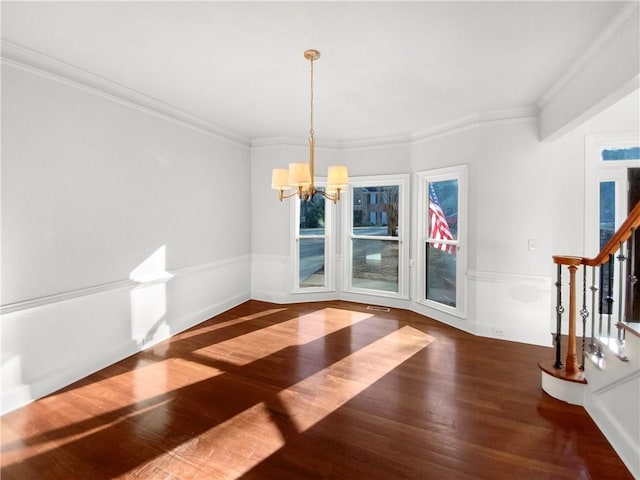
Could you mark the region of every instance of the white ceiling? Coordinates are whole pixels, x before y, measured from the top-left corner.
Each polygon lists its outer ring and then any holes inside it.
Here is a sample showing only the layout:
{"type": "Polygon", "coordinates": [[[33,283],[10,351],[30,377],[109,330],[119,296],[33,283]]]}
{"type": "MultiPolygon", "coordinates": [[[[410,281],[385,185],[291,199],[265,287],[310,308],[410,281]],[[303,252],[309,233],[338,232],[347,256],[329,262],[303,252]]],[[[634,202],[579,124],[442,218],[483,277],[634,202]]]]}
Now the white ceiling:
{"type": "Polygon", "coordinates": [[[607,1],[531,2],[163,2],[2,2],[2,38],[82,69],[177,108],[249,140],[278,137],[305,138],[309,128],[309,64],[301,54],[312,47],[321,51],[321,57],[315,64],[315,129],[317,138],[347,141],[416,134],[473,114],[534,106],[624,7],[624,3],[607,1]]]}

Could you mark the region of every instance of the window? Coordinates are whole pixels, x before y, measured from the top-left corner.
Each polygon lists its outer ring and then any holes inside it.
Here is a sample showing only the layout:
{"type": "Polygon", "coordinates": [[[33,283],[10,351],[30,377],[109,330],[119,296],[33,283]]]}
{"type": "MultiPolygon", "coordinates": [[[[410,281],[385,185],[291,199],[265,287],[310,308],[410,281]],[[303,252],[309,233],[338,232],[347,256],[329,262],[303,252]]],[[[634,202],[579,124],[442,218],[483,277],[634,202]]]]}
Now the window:
{"type": "Polygon", "coordinates": [[[301,202],[297,197],[293,203],[295,232],[294,236],[295,240],[292,255],[294,267],[294,291],[324,291],[332,289],[334,284],[332,266],[334,257],[332,245],[330,241],[332,228],[332,203],[320,195],[315,195],[312,199],[306,202],[301,202]]]}
{"type": "Polygon", "coordinates": [[[597,255],[606,242],[628,215],[628,211],[634,206],[628,204],[629,172],[635,168],[640,167],[640,140],[636,134],[588,135],[585,142],[585,256],[592,257],[597,255]]]}
{"type": "Polygon", "coordinates": [[[345,260],[345,289],[348,291],[388,296],[408,298],[408,250],[403,243],[408,227],[407,221],[408,195],[408,175],[403,175],[352,178],[345,205],[346,213],[344,217],[345,242],[343,248],[345,260]]]}
{"type": "MultiPolygon", "coordinates": [[[[637,198],[633,192],[640,192],[640,185],[636,177],[636,172],[640,171],[640,140],[636,134],[608,134],[587,136],[585,145],[585,257],[595,257],[611,238],[634,206],[637,198]]],[[[596,288],[600,289],[603,298],[609,297],[612,292],[620,292],[626,296],[626,282],[620,283],[620,275],[618,269],[623,268],[622,275],[625,279],[627,265],[614,260],[613,264],[607,263],[600,268],[596,288]]],[[[601,313],[618,315],[618,308],[603,301],[601,313]]]]}
{"type": "Polygon", "coordinates": [[[601,157],[602,161],[615,161],[636,160],[640,160],[640,147],[636,146],[635,147],[621,148],[607,148],[603,149],[601,153],[601,157]]]}
{"type": "Polygon", "coordinates": [[[461,166],[418,173],[418,231],[419,236],[417,253],[419,269],[419,302],[458,316],[465,316],[465,276],[466,262],[465,233],[466,166],[461,166]]]}

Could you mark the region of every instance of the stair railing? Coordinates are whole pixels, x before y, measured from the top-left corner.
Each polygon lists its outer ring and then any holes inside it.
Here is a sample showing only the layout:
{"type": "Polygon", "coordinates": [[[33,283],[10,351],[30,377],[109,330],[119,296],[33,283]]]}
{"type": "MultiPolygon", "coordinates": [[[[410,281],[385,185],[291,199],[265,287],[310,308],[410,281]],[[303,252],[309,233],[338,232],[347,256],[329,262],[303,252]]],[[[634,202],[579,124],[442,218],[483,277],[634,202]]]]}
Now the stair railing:
{"type": "Polygon", "coordinates": [[[561,335],[562,317],[565,311],[562,301],[562,270],[565,266],[569,272],[569,286],[568,339],[564,367],[566,374],[573,375],[584,369],[585,351],[597,358],[602,358],[602,348],[604,344],[615,351],[621,359],[625,360],[623,348],[624,342],[623,320],[638,321],[635,316],[639,313],[633,311],[633,302],[626,302],[626,298],[633,298],[638,280],[635,269],[636,255],[636,232],[640,224],[640,202],[633,209],[625,221],[614,234],[597,256],[593,258],[570,256],[553,256],[553,260],[557,267],[557,280],[555,284],[557,290],[555,346],[555,359],[554,368],[559,369],[563,368],[561,348],[561,335]],[[582,308],[577,312],[576,273],[582,265],[582,308]],[[578,312],[582,320],[581,358],[578,364],[577,343],[577,316],[578,312]],[[615,337],[611,336],[612,322],[616,314],[614,307],[617,302],[617,333],[615,337]],[[615,269],[618,270],[618,291],[614,292],[615,269]],[[588,289],[591,293],[591,311],[587,306],[588,289]],[[587,346],[588,319],[591,316],[589,342],[587,346]],[[592,285],[587,288],[587,280],[590,276],[592,285]],[[619,262],[616,268],[616,258],[619,262]],[[606,336],[603,330],[606,326],[606,336]],[[596,326],[596,314],[598,319],[596,326]]]}

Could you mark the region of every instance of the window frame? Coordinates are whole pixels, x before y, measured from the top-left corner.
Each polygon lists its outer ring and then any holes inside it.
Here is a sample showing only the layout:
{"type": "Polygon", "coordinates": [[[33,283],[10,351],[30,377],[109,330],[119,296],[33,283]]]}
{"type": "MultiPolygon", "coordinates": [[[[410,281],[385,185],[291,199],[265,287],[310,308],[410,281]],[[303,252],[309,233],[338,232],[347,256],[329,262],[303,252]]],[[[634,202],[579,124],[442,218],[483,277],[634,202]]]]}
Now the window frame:
{"type": "MultiPolygon", "coordinates": [[[[420,171],[416,173],[416,205],[413,222],[416,226],[415,239],[417,267],[416,272],[416,288],[414,302],[452,315],[461,318],[466,318],[467,306],[467,230],[468,168],[466,164],[450,167],[420,171]],[[426,298],[427,275],[426,268],[426,245],[428,241],[429,184],[448,180],[458,180],[458,202],[457,239],[451,243],[456,244],[456,306],[452,307],[426,298]]],[[[446,243],[441,240],[437,243],[446,243]]]]}
{"type": "MultiPolygon", "coordinates": [[[[300,287],[300,280],[299,270],[300,262],[299,254],[300,238],[300,210],[301,200],[297,195],[292,197],[290,217],[291,217],[291,239],[292,237],[290,256],[291,260],[291,276],[292,284],[291,294],[298,294],[332,292],[336,290],[335,283],[335,270],[334,266],[336,262],[335,241],[333,241],[336,223],[335,220],[336,215],[335,206],[333,202],[325,198],[325,231],[324,235],[306,235],[302,237],[306,239],[313,238],[320,238],[324,237],[324,262],[324,285],[316,287],[300,287]]],[[[326,179],[317,179],[315,183],[316,188],[325,188],[326,184],[326,179]]]]}
{"type": "Polygon", "coordinates": [[[615,183],[616,210],[615,215],[615,229],[617,229],[627,216],[627,169],[631,167],[638,167],[639,160],[612,160],[606,161],[601,159],[601,152],[606,149],[615,149],[632,147],[640,145],[640,138],[637,133],[620,133],[618,134],[588,135],[585,139],[585,189],[584,252],[587,257],[594,257],[600,252],[599,239],[600,183],[610,181],[615,183]]]}
{"type": "Polygon", "coordinates": [[[345,194],[342,215],[343,240],[342,247],[343,266],[342,283],[344,292],[409,300],[410,283],[409,270],[409,246],[406,239],[410,238],[410,174],[395,174],[393,175],[383,175],[350,177],[349,186],[345,194]],[[352,286],[353,254],[352,249],[353,239],[392,241],[398,241],[398,291],[395,292],[358,287],[352,286]],[[381,187],[384,186],[398,186],[398,237],[380,236],[353,235],[353,205],[354,188],[369,187],[381,187]]]}
{"type": "MultiPolygon", "coordinates": [[[[603,182],[614,182],[615,217],[614,222],[614,233],[628,216],[628,168],[638,168],[640,161],[636,159],[612,160],[602,160],[602,152],[607,149],[621,149],[640,146],[640,136],[636,133],[613,133],[598,135],[586,135],[585,140],[585,188],[584,250],[585,256],[589,258],[595,257],[601,251],[600,242],[600,189],[603,182]]],[[[613,284],[613,292],[619,292],[626,297],[626,282],[620,282],[620,273],[618,269],[622,268],[622,277],[627,278],[626,262],[620,263],[616,261],[614,265],[613,284]]],[[[618,318],[619,309],[615,306],[611,314],[616,321],[623,320],[618,318]]],[[[603,269],[598,268],[600,276],[603,269]]]]}

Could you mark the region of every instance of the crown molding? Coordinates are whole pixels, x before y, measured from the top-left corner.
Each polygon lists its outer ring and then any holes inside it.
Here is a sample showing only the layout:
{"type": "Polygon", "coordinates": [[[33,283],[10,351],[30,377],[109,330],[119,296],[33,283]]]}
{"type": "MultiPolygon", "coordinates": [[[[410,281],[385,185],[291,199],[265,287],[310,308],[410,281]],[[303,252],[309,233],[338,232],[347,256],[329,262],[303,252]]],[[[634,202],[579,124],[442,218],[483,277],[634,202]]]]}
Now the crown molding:
{"type": "Polygon", "coordinates": [[[539,110],[542,111],[556,96],[598,52],[601,48],[607,48],[607,44],[616,43],[617,39],[625,40],[637,27],[637,18],[639,14],[640,4],[636,1],[625,5],[616,16],[596,38],[582,54],[576,59],[559,79],[553,84],[549,90],[540,97],[536,103],[539,110]],[[635,16],[636,22],[627,21],[635,16]]]}
{"type": "Polygon", "coordinates": [[[372,138],[366,138],[342,141],[337,148],[348,149],[362,149],[378,147],[403,146],[403,145],[410,146],[412,142],[412,135],[398,135],[394,136],[387,136],[372,138]]]}
{"type": "Polygon", "coordinates": [[[538,113],[538,109],[534,106],[528,106],[510,109],[504,109],[481,112],[438,125],[426,130],[417,133],[412,136],[412,142],[416,143],[460,132],[486,124],[505,123],[519,123],[517,122],[536,120],[538,113]]]}
{"type": "MultiPolygon", "coordinates": [[[[351,149],[359,149],[400,145],[410,146],[415,143],[459,132],[485,124],[528,121],[537,119],[538,109],[534,106],[488,111],[467,116],[441,124],[414,134],[350,140],[339,140],[323,139],[316,144],[316,148],[351,149]]],[[[302,138],[280,137],[257,138],[251,141],[251,148],[258,148],[276,146],[308,146],[308,141],[302,138]]]]}
{"type": "MultiPolygon", "coordinates": [[[[403,144],[409,145],[412,140],[411,135],[404,135],[402,136],[391,136],[372,138],[368,138],[349,140],[343,140],[316,138],[316,148],[321,149],[340,149],[338,150],[350,149],[365,148],[403,144]]],[[[251,139],[251,148],[257,148],[275,146],[301,146],[308,147],[308,140],[301,137],[296,138],[290,137],[266,137],[262,138],[251,139]]]]}
{"type": "MultiPolygon", "coordinates": [[[[0,39],[2,46],[2,63],[65,83],[111,100],[213,136],[252,148],[280,146],[308,147],[308,138],[274,137],[249,139],[224,129],[205,120],[129,88],[22,46],[5,39],[0,39]]],[[[537,107],[522,107],[518,108],[482,112],[437,125],[428,129],[411,134],[347,140],[322,139],[316,148],[336,149],[340,150],[398,146],[410,146],[415,143],[459,132],[485,123],[511,121],[520,121],[536,117],[538,113],[537,107]]]]}
{"type": "Polygon", "coordinates": [[[251,139],[250,146],[253,148],[258,148],[276,146],[291,146],[300,147],[304,146],[308,147],[309,144],[307,139],[303,139],[302,137],[263,137],[261,138],[255,138],[251,139]]]}
{"type": "Polygon", "coordinates": [[[153,98],[102,77],[4,39],[0,39],[2,50],[1,55],[3,64],[22,69],[84,90],[108,99],[196,130],[202,133],[226,140],[248,147],[250,143],[247,138],[222,128],[208,121],[153,98]]]}

